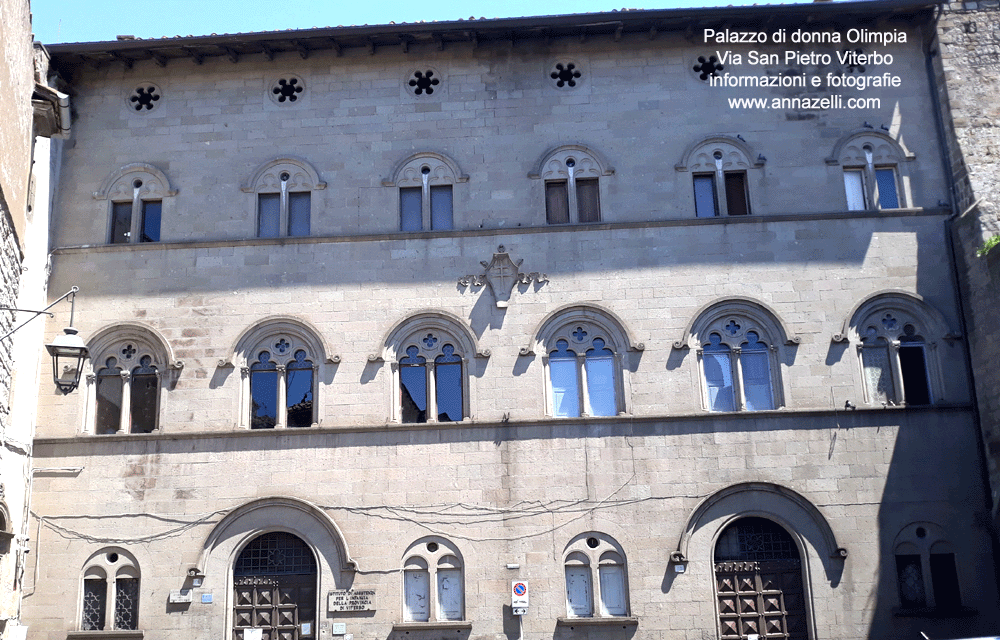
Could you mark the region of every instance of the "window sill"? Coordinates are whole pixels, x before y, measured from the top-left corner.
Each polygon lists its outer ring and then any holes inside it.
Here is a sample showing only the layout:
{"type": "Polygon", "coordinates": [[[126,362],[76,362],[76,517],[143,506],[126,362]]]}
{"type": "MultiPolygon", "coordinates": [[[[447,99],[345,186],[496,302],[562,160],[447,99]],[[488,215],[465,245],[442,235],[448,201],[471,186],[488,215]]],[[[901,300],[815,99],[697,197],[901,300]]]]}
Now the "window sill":
{"type": "Polygon", "coordinates": [[[460,631],[465,630],[471,630],[473,624],[469,621],[430,621],[426,622],[406,622],[393,624],[393,631],[441,630],[439,631],[450,630],[460,631]]]}
{"type": "Polygon", "coordinates": [[[905,609],[901,608],[893,609],[893,616],[900,618],[922,618],[943,619],[962,618],[973,617],[979,615],[979,611],[973,608],[964,606],[956,609],[920,608],[905,609]]]}
{"type": "Polygon", "coordinates": [[[557,618],[557,627],[567,627],[572,628],[576,626],[591,627],[615,626],[620,625],[624,628],[638,625],[638,618],[629,616],[612,616],[608,617],[563,617],[557,618]]]}
{"type": "Polygon", "coordinates": [[[98,630],[94,631],[72,631],[67,633],[67,640],[138,640],[143,638],[144,632],[141,630],[98,630]]]}

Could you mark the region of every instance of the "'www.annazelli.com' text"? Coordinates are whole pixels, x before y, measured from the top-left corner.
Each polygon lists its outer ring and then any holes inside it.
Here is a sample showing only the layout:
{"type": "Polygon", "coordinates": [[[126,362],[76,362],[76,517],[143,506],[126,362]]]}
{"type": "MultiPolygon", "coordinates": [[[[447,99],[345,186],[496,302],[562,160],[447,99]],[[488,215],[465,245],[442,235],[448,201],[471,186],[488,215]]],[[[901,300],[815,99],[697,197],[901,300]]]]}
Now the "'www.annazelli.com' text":
{"type": "Polygon", "coordinates": [[[824,110],[847,109],[880,109],[880,98],[844,98],[841,94],[831,96],[821,97],[761,98],[728,98],[729,107],[733,109],[769,109],[792,110],[824,110]]]}

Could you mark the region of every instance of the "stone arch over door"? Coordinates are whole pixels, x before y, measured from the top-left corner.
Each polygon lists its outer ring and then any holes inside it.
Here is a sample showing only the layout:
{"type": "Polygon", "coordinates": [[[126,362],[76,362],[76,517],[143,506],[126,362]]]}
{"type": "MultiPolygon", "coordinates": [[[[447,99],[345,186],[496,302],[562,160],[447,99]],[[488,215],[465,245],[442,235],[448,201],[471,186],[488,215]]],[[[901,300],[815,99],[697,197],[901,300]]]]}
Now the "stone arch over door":
{"type": "MultiPolygon", "coordinates": [[[[706,597],[714,597],[716,589],[715,552],[717,542],[728,527],[743,518],[762,518],[777,524],[786,531],[795,545],[801,561],[803,595],[808,638],[817,638],[816,612],[813,603],[816,598],[832,596],[832,590],[839,585],[848,551],[839,545],[833,530],[824,514],[809,500],[795,491],[777,484],[765,482],[748,482],[727,487],[705,498],[693,509],[678,540],[677,548],[671,555],[674,562],[688,562],[689,579],[697,580],[706,597]],[[820,567],[825,574],[826,582],[821,578],[820,567]]],[[[718,627],[719,613],[717,609],[715,623],[718,627]]]]}
{"type": "MultiPolygon", "coordinates": [[[[358,565],[350,558],[345,538],[336,523],[319,507],[298,498],[276,496],[252,501],[234,509],[222,519],[205,540],[196,568],[204,575],[203,588],[212,590],[217,594],[225,594],[225,616],[219,616],[213,637],[232,637],[234,625],[234,567],[242,552],[255,540],[265,534],[276,533],[290,534],[301,541],[311,552],[316,562],[316,611],[322,611],[319,595],[331,590],[349,588],[358,565]]],[[[303,640],[318,637],[314,630],[313,636],[303,636],[303,640]]]]}

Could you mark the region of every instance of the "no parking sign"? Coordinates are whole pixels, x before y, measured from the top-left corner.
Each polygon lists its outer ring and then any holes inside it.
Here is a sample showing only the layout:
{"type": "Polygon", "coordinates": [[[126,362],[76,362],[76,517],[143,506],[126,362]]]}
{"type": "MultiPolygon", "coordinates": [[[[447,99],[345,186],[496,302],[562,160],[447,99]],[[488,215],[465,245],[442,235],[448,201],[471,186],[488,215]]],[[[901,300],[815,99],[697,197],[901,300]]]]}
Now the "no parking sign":
{"type": "Polygon", "coordinates": [[[529,589],[527,581],[519,580],[514,580],[511,584],[511,604],[514,615],[524,615],[529,605],[529,589]]]}

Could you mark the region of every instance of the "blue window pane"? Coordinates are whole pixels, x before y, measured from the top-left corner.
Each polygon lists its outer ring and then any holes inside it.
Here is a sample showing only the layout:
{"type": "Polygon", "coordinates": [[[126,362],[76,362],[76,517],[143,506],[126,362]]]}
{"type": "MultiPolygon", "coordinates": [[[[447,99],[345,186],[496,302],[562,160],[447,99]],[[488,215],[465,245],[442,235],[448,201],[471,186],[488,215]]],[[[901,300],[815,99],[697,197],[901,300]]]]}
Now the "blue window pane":
{"type": "Polygon", "coordinates": [[[313,363],[306,359],[306,351],[300,350],[295,353],[295,360],[287,365],[286,380],[287,427],[306,427],[311,426],[313,419],[313,363]]]}
{"type": "Polygon", "coordinates": [[[753,332],[748,332],[747,337],[749,342],[742,346],[740,357],[741,371],[743,379],[745,406],[746,410],[769,410],[774,408],[771,384],[768,350],[768,346],[760,342],[758,336],[753,332]]]}
{"type": "Polygon", "coordinates": [[[453,228],[453,196],[451,184],[442,186],[433,186],[430,188],[431,210],[431,228],[434,230],[449,230],[453,228]]]}
{"type": "Polygon", "coordinates": [[[617,407],[614,380],[614,361],[613,356],[592,356],[588,353],[585,362],[589,403],[588,414],[594,416],[613,416],[617,414],[617,407]]]}
{"type": "Polygon", "coordinates": [[[142,214],[143,216],[140,242],[158,242],[160,239],[160,234],[162,203],[159,201],[147,201],[142,203],[142,214]]]}
{"type": "Polygon", "coordinates": [[[421,188],[418,187],[414,188],[400,188],[400,230],[404,232],[416,232],[422,230],[422,199],[421,188]]]}
{"type": "Polygon", "coordinates": [[[560,417],[580,417],[579,384],[576,354],[567,350],[568,344],[564,339],[557,342],[558,350],[550,353],[549,368],[552,395],[553,415],[560,417]]]}
{"type": "Polygon", "coordinates": [[[728,346],[721,344],[721,339],[719,335],[713,333],[710,337],[711,343],[703,347],[703,366],[708,396],[708,408],[713,411],[733,411],[735,407],[735,400],[733,386],[731,352],[728,346]]]}
{"type": "Polygon", "coordinates": [[[303,193],[290,193],[288,196],[288,236],[308,236],[310,233],[310,221],[311,195],[308,191],[303,193]]]}
{"type": "Polygon", "coordinates": [[[717,213],[715,181],[713,175],[696,175],[694,178],[694,187],[696,211],[696,217],[715,217],[717,213]]]}
{"type": "Polygon", "coordinates": [[[438,415],[438,422],[459,421],[463,420],[463,400],[462,367],[461,363],[445,364],[438,362],[435,367],[436,398],[438,415]]]}
{"type": "Polygon", "coordinates": [[[265,238],[269,238],[278,237],[280,225],[280,194],[258,194],[258,237],[265,238]]]}
{"type": "Polygon", "coordinates": [[[876,169],[875,173],[879,194],[879,207],[884,209],[895,208],[899,208],[899,203],[896,186],[895,174],[893,169],[876,169]]]}

